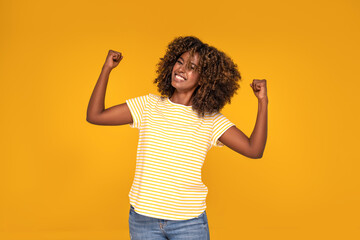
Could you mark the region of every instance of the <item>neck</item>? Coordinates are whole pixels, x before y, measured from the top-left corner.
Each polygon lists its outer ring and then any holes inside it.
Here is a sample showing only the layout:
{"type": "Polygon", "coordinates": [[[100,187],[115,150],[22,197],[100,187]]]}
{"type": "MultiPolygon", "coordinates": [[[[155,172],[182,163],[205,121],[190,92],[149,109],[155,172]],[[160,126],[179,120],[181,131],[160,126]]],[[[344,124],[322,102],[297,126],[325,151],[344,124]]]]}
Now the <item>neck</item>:
{"type": "Polygon", "coordinates": [[[170,96],[170,100],[174,103],[181,104],[187,106],[191,106],[192,104],[192,96],[193,92],[189,93],[180,93],[175,90],[175,91],[171,97],[170,96]]]}

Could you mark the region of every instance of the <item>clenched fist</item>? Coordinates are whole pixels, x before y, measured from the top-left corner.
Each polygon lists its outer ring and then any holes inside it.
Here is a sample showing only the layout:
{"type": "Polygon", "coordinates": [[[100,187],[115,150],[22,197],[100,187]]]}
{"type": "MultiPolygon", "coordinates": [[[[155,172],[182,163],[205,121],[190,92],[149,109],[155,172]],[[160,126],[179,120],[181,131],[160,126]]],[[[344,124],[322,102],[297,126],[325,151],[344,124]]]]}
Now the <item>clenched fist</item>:
{"type": "Polygon", "coordinates": [[[264,79],[260,80],[256,79],[254,79],[250,86],[252,88],[255,95],[258,99],[259,100],[267,98],[267,93],[266,80],[264,79]]]}
{"type": "Polygon", "coordinates": [[[107,68],[111,69],[115,68],[123,58],[122,54],[119,52],[113,50],[109,50],[106,60],[104,64],[104,68],[107,68]]]}

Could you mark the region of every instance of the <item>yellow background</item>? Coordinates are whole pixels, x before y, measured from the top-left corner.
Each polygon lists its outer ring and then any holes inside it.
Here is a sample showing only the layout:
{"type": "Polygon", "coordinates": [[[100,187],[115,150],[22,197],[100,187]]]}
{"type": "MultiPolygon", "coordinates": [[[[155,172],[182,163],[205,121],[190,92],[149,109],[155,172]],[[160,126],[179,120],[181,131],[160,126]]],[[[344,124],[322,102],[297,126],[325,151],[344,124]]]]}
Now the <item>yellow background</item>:
{"type": "Polygon", "coordinates": [[[129,98],[158,92],[152,82],[155,76],[155,65],[165,52],[167,44],[177,36],[193,35],[227,53],[238,65],[243,78],[238,93],[222,112],[247,135],[251,135],[257,115],[257,100],[249,85],[254,78],[267,80],[269,104],[267,145],[262,159],[249,159],[225,147],[210,149],[203,168],[203,181],[208,187],[207,210],[211,239],[278,239],[360,239],[359,124],[359,107],[360,3],[354,0],[252,1],[67,1],[1,1],[0,3],[0,91],[1,119],[0,204],[0,238],[4,240],[54,240],[100,240],[129,239],[128,226],[129,201],[128,196],[134,174],[138,131],[127,126],[95,126],[86,121],[87,105],[109,49],[123,52],[124,60],[111,72],[105,100],[106,108],[123,102],[129,98]]]}

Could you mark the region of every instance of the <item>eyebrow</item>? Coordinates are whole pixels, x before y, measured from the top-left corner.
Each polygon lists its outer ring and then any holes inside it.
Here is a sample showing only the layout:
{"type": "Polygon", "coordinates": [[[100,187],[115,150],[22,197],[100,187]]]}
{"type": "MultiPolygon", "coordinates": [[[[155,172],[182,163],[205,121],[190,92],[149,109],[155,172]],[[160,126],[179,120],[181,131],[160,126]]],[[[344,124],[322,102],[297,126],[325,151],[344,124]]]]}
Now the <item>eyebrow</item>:
{"type": "MultiPolygon", "coordinates": [[[[197,65],[195,63],[191,62],[191,64],[195,65],[197,68],[197,65]]],[[[179,58],[183,61],[185,60],[180,56],[179,58]]]]}

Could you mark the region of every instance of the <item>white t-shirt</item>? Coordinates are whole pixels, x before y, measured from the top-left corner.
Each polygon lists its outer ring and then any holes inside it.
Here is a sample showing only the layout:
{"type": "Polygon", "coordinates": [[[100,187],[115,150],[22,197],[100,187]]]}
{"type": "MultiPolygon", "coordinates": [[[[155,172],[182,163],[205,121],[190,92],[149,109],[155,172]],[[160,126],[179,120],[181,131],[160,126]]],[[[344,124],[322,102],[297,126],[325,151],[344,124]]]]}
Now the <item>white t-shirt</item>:
{"type": "Polygon", "coordinates": [[[139,129],[139,137],[135,175],[129,195],[130,203],[137,213],[150,217],[171,220],[186,220],[199,216],[206,208],[206,198],[208,191],[201,178],[201,171],[207,151],[213,146],[224,146],[218,139],[224,132],[234,124],[220,113],[208,114],[200,119],[192,107],[171,102],[169,98],[165,98],[152,94],[126,100],[134,122],[129,126],[139,129]]]}

